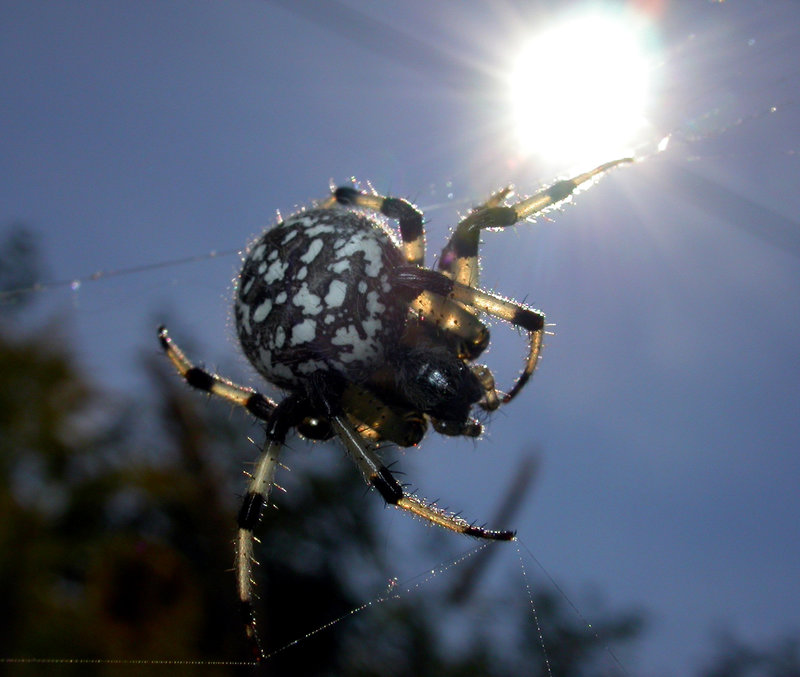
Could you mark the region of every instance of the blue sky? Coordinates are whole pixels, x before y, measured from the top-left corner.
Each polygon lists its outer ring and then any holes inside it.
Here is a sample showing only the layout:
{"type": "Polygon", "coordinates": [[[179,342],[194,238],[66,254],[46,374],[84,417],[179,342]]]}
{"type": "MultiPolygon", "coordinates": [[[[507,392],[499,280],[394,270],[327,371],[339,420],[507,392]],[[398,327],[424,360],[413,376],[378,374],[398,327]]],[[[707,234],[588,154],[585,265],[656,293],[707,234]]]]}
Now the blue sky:
{"type": "MultiPolygon", "coordinates": [[[[800,5],[790,2],[671,2],[635,3],[651,27],[653,85],[635,164],[615,171],[545,220],[484,236],[482,285],[543,309],[555,325],[533,383],[514,403],[494,417],[481,443],[427,438],[420,449],[403,453],[401,464],[417,486],[475,518],[489,517],[522,452],[537,450],[542,465],[534,492],[512,527],[579,605],[586,591],[599,590],[611,608],[638,606],[649,612],[650,626],[640,651],[624,658],[635,675],[678,675],[702,657],[714,629],[726,626],[752,642],[800,630],[800,537],[800,379],[797,350],[800,333],[800,237],[798,80],[800,5]],[[667,150],[656,154],[655,145],[669,134],[667,150]]],[[[572,171],[586,170],[578,158],[539,157],[518,147],[511,132],[503,77],[526,32],[557,21],[563,9],[583,10],[584,3],[540,3],[534,12],[523,3],[349,3],[312,14],[289,10],[280,1],[44,2],[29,0],[0,5],[0,222],[25,221],[41,235],[49,280],[68,280],[198,256],[201,260],[45,290],[38,299],[80,345],[80,358],[94,379],[112,390],[146,388],[139,356],[156,351],[155,326],[163,320],[198,359],[258,386],[235,346],[229,313],[236,255],[205,256],[240,249],[275,218],[326,194],[329,182],[370,181],[377,190],[411,198],[427,212],[430,263],[459,214],[502,185],[513,183],[523,194],[572,171]]],[[[495,322],[493,348],[485,359],[505,384],[522,364],[524,341],[495,322]]],[[[405,530],[422,528],[385,510],[385,529],[400,551],[405,530]]],[[[531,108],[559,105],[554,92],[537,90],[531,108]]]]}

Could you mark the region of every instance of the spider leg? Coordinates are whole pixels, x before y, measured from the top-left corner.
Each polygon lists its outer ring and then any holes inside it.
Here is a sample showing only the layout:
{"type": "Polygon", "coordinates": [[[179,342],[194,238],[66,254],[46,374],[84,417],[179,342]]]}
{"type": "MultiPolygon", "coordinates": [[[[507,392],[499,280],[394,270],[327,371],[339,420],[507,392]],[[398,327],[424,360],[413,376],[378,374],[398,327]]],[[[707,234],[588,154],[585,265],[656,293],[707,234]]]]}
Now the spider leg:
{"type": "Polygon", "coordinates": [[[179,373],[189,385],[220,397],[246,409],[257,418],[263,420],[268,420],[276,406],[274,401],[252,389],[238,385],[224,378],[206,371],[194,365],[185,355],[168,334],[166,327],[160,326],[158,330],[158,335],[162,348],[179,373]]]}
{"type": "Polygon", "coordinates": [[[502,228],[513,225],[528,218],[569,197],[577,187],[598,175],[620,164],[632,162],[633,158],[624,158],[601,165],[594,169],[567,180],[560,181],[528,198],[510,206],[500,206],[501,201],[510,193],[510,189],[506,188],[492,195],[486,202],[475,209],[457,225],[451,238],[442,251],[439,261],[439,269],[461,284],[475,287],[478,283],[479,273],[478,248],[481,230],[487,228],[502,228]]]}
{"type": "Polygon", "coordinates": [[[350,206],[357,206],[380,213],[389,218],[397,220],[399,224],[403,251],[407,262],[411,265],[424,266],[425,247],[423,215],[417,208],[405,199],[377,195],[361,192],[351,187],[339,187],[334,190],[333,194],[322,203],[320,207],[329,208],[337,205],[350,206]]]}
{"type": "Polygon", "coordinates": [[[250,388],[244,387],[194,366],[169,336],[166,328],[162,326],[157,332],[163,349],[181,376],[192,386],[223,398],[246,409],[257,418],[266,421],[266,442],[251,474],[248,489],[238,516],[238,529],[236,564],[238,594],[247,637],[256,660],[261,661],[264,656],[257,631],[253,602],[252,566],[255,562],[253,551],[254,538],[253,531],[269,499],[279,461],[279,456],[289,429],[303,422],[303,409],[296,398],[290,397],[278,404],[250,388]]]}
{"type": "Polygon", "coordinates": [[[461,305],[449,299],[424,290],[409,302],[409,308],[419,317],[422,327],[432,331],[452,345],[457,355],[463,359],[473,360],[488,347],[490,338],[489,331],[476,315],[461,305]]]}
{"type": "Polygon", "coordinates": [[[522,372],[511,389],[503,398],[503,404],[511,401],[530,378],[536,366],[541,349],[544,330],[544,314],[539,311],[489,293],[483,290],[463,284],[439,272],[421,268],[404,267],[394,270],[393,281],[399,285],[418,295],[428,292],[463,305],[476,311],[486,313],[520,327],[529,332],[529,352],[522,372]]]}
{"type": "Polygon", "coordinates": [[[458,423],[450,421],[445,421],[435,418],[431,418],[432,425],[435,431],[443,435],[450,436],[459,436],[476,438],[481,436],[483,432],[483,425],[475,419],[469,419],[462,423],[458,423]]]}
{"type": "Polygon", "coordinates": [[[279,456],[289,430],[301,421],[304,409],[297,397],[290,396],[277,405],[267,421],[265,446],[256,463],[238,517],[238,530],[236,554],[237,587],[242,615],[248,640],[256,661],[264,660],[264,653],[257,630],[253,599],[254,583],[252,573],[253,565],[257,563],[254,557],[254,529],[260,520],[264,509],[268,502],[279,461],[279,456]]]}
{"type": "Polygon", "coordinates": [[[492,411],[498,408],[500,403],[498,392],[495,387],[495,380],[493,374],[487,366],[480,364],[474,364],[470,367],[485,391],[485,400],[480,403],[483,408],[488,411],[492,411]]]}
{"type": "Polygon", "coordinates": [[[381,462],[371,446],[345,416],[333,415],[331,422],[337,434],[344,444],[348,454],[361,471],[367,483],[376,488],[386,502],[400,509],[407,511],[432,523],[450,530],[480,538],[495,540],[513,540],[516,532],[490,530],[470,524],[459,516],[449,513],[418,497],[405,493],[401,485],[381,462]]]}
{"type": "Polygon", "coordinates": [[[247,638],[256,661],[263,661],[264,653],[257,630],[253,596],[254,581],[252,571],[255,560],[253,548],[255,539],[253,529],[259,520],[264,507],[267,503],[279,462],[279,455],[283,444],[269,438],[256,464],[249,485],[247,493],[239,513],[236,558],[237,589],[239,597],[241,612],[247,638]]]}

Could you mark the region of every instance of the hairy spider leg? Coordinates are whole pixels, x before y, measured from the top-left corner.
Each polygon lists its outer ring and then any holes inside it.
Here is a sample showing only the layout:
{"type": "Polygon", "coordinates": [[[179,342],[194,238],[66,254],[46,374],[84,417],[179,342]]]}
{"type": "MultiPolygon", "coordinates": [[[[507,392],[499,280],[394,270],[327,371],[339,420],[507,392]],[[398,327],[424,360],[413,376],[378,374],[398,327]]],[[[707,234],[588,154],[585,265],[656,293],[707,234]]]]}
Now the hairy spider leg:
{"type": "Polygon", "coordinates": [[[283,443],[273,438],[268,437],[265,446],[256,463],[249,483],[248,490],[238,516],[238,531],[236,547],[236,565],[237,587],[242,618],[245,626],[245,632],[253,654],[257,661],[263,660],[264,652],[257,629],[255,609],[253,601],[255,584],[252,573],[253,565],[259,564],[254,556],[254,544],[256,540],[253,531],[261,516],[264,507],[268,502],[283,443]]]}
{"type": "Polygon", "coordinates": [[[620,164],[633,162],[633,158],[623,158],[599,166],[574,178],[560,181],[528,198],[510,206],[501,206],[501,202],[511,192],[511,188],[505,188],[492,195],[485,203],[476,208],[457,225],[450,239],[443,249],[439,261],[439,269],[461,284],[473,287],[478,286],[479,276],[479,262],[478,257],[480,230],[488,228],[505,228],[524,220],[543,210],[564,200],[572,194],[577,187],[598,175],[620,164]]]}
{"type": "Polygon", "coordinates": [[[162,348],[181,376],[186,380],[189,385],[220,397],[244,408],[257,418],[267,421],[277,405],[274,401],[250,388],[238,385],[222,377],[206,371],[194,365],[170,337],[165,326],[159,326],[158,335],[162,348]]]}
{"type": "Polygon", "coordinates": [[[368,484],[377,489],[387,503],[399,509],[405,510],[434,524],[450,530],[479,538],[494,540],[513,540],[516,532],[490,530],[471,524],[462,518],[439,508],[418,497],[406,493],[400,484],[380,461],[373,448],[345,416],[333,415],[330,420],[337,435],[342,441],[350,457],[359,469],[368,484]]]}
{"type": "Polygon", "coordinates": [[[237,543],[237,588],[247,637],[256,660],[263,660],[264,655],[257,632],[253,602],[252,566],[255,561],[253,555],[254,536],[253,531],[269,498],[279,460],[279,455],[288,429],[302,420],[298,415],[297,402],[292,398],[288,398],[279,404],[249,388],[241,386],[221,377],[194,366],[169,336],[166,328],[162,325],[157,331],[163,349],[179,373],[191,386],[218,396],[246,409],[257,418],[266,422],[267,437],[264,449],[255,465],[238,518],[239,529],[237,543]]]}
{"type": "Polygon", "coordinates": [[[383,196],[361,192],[351,187],[337,187],[329,198],[322,202],[321,207],[329,208],[335,205],[350,206],[358,206],[382,214],[388,218],[397,220],[399,224],[403,252],[408,265],[424,266],[425,248],[425,240],[423,218],[422,212],[405,199],[383,196]]]}
{"type": "Polygon", "coordinates": [[[544,330],[545,314],[517,302],[501,298],[483,290],[466,285],[455,280],[440,272],[420,268],[407,267],[396,269],[393,274],[393,281],[414,293],[429,292],[461,304],[478,312],[484,312],[528,331],[529,335],[529,352],[523,370],[510,390],[502,399],[503,404],[510,402],[527,382],[535,369],[541,349],[544,330]]]}
{"type": "Polygon", "coordinates": [[[298,396],[289,396],[278,404],[267,421],[265,446],[256,463],[238,516],[238,533],[236,553],[237,588],[247,638],[256,661],[262,661],[265,656],[257,629],[255,609],[253,601],[255,584],[252,573],[253,564],[258,564],[254,556],[254,529],[260,520],[264,509],[268,503],[279,461],[280,454],[289,430],[299,424],[306,409],[298,396]]]}
{"type": "MultiPolygon", "coordinates": [[[[470,210],[470,215],[461,220],[453,230],[451,238],[443,249],[438,263],[438,267],[440,271],[462,283],[474,286],[478,285],[480,262],[478,258],[479,241],[474,243],[474,248],[470,249],[468,245],[472,244],[472,233],[463,225],[470,217],[498,207],[506,197],[512,194],[514,190],[510,185],[495,192],[483,203],[470,210]],[[460,257],[455,253],[454,242],[457,238],[461,245],[459,249],[464,255],[460,257]],[[467,230],[467,234],[459,233],[459,229],[467,230]]],[[[479,237],[479,228],[477,232],[479,237]]]]}
{"type": "Polygon", "coordinates": [[[512,400],[530,378],[536,367],[541,350],[543,338],[543,315],[519,304],[496,297],[478,289],[480,230],[487,228],[503,228],[517,223],[569,197],[577,187],[598,175],[620,164],[632,162],[633,158],[624,158],[601,165],[590,171],[567,180],[561,181],[512,206],[504,206],[500,204],[511,192],[511,188],[505,188],[492,195],[486,202],[475,209],[457,225],[450,240],[443,249],[439,262],[439,270],[464,289],[455,288],[448,294],[450,298],[478,311],[483,311],[529,330],[529,350],[523,370],[511,390],[503,397],[503,404],[512,400]],[[542,327],[528,326],[539,322],[531,317],[531,313],[538,316],[542,322],[542,327]]]}

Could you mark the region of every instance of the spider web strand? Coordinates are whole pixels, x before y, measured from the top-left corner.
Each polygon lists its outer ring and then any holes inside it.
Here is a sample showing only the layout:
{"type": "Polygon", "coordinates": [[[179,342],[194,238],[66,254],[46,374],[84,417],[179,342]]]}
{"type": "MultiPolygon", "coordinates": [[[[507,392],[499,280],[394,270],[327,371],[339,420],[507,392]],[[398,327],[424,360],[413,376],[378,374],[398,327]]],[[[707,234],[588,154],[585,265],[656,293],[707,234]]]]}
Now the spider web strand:
{"type": "MultiPolygon", "coordinates": [[[[526,572],[522,558],[520,547],[524,548],[527,553],[532,560],[543,573],[553,587],[565,601],[580,620],[588,632],[597,640],[601,643],[607,653],[624,675],[630,675],[609,644],[602,639],[591,623],[581,612],[544,566],[535,556],[525,543],[518,539],[518,544],[517,549],[520,559],[523,575],[525,579],[531,604],[533,606],[531,594],[531,589],[528,583],[526,572]]],[[[537,619],[537,629],[539,628],[537,619]]]]}
{"type": "Polygon", "coordinates": [[[33,664],[40,665],[136,665],[171,666],[253,666],[258,664],[252,661],[208,660],[151,659],[106,659],[52,658],[0,658],[0,664],[15,665],[33,664]]]}
{"type": "Polygon", "coordinates": [[[268,660],[280,653],[300,643],[369,608],[392,600],[396,600],[426,585],[436,577],[461,564],[469,558],[475,555],[490,545],[490,542],[486,542],[452,560],[438,565],[425,574],[421,574],[405,583],[392,583],[389,588],[393,593],[378,596],[329,621],[300,637],[272,651],[265,653],[263,660],[268,660]]]}
{"type": "Polygon", "coordinates": [[[230,249],[221,251],[213,250],[206,253],[197,255],[117,269],[99,270],[93,273],[68,279],[63,279],[46,282],[37,282],[29,286],[0,291],[0,302],[4,302],[15,298],[21,295],[48,291],[59,288],[66,287],[77,289],[84,283],[101,281],[110,278],[137,274],[160,269],[201,262],[207,260],[229,256],[240,253],[240,249],[230,249]]]}
{"type": "Polygon", "coordinates": [[[547,673],[552,677],[552,671],[550,661],[545,642],[538,615],[534,601],[532,588],[528,577],[521,550],[519,545],[517,545],[517,553],[519,558],[523,581],[525,586],[532,615],[543,654],[547,673]]]}

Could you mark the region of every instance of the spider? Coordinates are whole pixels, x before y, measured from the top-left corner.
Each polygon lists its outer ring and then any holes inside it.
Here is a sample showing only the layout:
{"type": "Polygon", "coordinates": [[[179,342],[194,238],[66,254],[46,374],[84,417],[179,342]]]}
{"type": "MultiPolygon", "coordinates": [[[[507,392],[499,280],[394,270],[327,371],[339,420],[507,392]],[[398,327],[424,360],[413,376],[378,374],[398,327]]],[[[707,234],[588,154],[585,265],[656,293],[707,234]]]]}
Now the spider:
{"type": "Polygon", "coordinates": [[[281,451],[291,429],[313,441],[337,437],[368,483],[390,504],[439,526],[482,539],[512,540],[516,532],[486,529],[407,492],[380,459],[377,447],[386,442],[405,447],[419,444],[429,425],[442,435],[480,437],[484,426],[471,416],[475,407],[489,412],[513,400],[530,378],[539,359],[545,323],[541,312],[478,288],[480,230],[511,226],[567,198],[578,186],[628,158],[605,164],[569,180],[561,181],[512,206],[502,206],[511,189],[501,189],[459,222],[441,254],[437,271],[424,267],[425,245],[422,213],[408,201],[340,187],[312,209],[300,211],[264,232],[247,250],[235,290],[234,318],[241,347],[254,368],[268,381],[287,392],[280,402],[193,365],[162,326],[158,330],[161,346],[177,370],[190,385],[239,405],[265,424],[266,442],[252,473],[238,517],[236,568],[238,592],[248,638],[256,661],[265,658],[256,628],[252,574],[254,531],[270,495],[281,451]],[[497,389],[490,369],[475,361],[489,345],[489,332],[478,316],[485,314],[508,322],[528,333],[528,350],[522,371],[506,394],[497,389]],[[399,223],[400,241],[374,216],[377,212],[399,223]]]}

